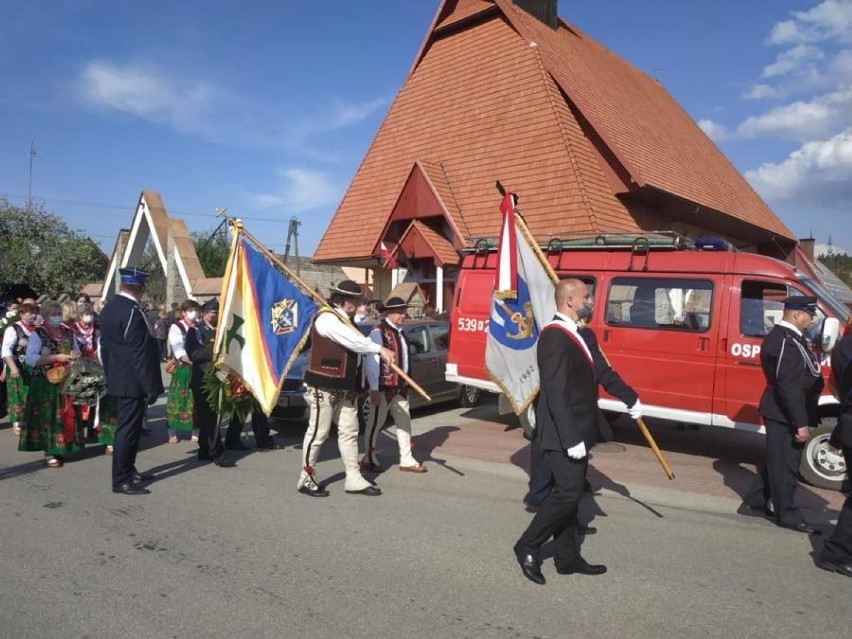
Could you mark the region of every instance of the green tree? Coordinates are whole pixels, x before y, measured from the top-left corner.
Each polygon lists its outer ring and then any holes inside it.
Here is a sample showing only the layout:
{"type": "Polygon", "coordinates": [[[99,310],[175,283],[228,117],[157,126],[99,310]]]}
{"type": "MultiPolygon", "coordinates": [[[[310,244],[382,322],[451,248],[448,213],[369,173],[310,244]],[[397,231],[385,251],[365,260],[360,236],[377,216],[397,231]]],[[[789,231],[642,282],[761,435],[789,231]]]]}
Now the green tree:
{"type": "Polygon", "coordinates": [[[224,226],[211,231],[191,233],[191,237],[205,276],[210,278],[223,276],[227,265],[227,261],[230,250],[230,240],[224,226]]]}
{"type": "Polygon", "coordinates": [[[834,254],[821,257],[819,260],[844,282],[848,286],[852,287],[852,256],[844,254],[834,254]]]}
{"type": "Polygon", "coordinates": [[[45,210],[40,203],[29,209],[12,205],[4,197],[0,199],[0,282],[27,284],[38,293],[56,297],[63,293],[76,294],[86,282],[103,279],[102,254],[90,238],[77,231],[71,230],[62,218],[45,210]]]}

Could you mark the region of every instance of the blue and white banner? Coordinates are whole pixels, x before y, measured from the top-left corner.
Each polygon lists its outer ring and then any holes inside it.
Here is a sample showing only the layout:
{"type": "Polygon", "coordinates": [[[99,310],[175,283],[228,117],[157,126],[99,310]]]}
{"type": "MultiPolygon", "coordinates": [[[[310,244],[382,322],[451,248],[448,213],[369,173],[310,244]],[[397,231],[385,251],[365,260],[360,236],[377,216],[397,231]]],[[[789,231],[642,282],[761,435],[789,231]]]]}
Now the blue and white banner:
{"type": "Polygon", "coordinates": [[[498,262],[486,343],[485,362],[489,376],[503,391],[511,403],[516,414],[522,413],[534,399],[539,389],[539,376],[536,357],[536,344],[540,329],[553,318],[556,308],[554,299],[555,277],[539,248],[533,241],[523,221],[515,210],[513,194],[507,193],[501,205],[503,219],[498,251],[498,262]]]}

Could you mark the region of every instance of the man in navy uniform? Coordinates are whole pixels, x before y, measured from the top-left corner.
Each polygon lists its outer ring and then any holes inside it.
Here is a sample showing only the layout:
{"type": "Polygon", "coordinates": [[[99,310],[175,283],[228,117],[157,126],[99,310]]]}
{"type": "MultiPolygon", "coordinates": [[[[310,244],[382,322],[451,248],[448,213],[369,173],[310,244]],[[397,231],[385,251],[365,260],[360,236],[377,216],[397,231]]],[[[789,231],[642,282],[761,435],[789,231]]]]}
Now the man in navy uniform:
{"type": "Polygon", "coordinates": [[[810,327],[817,310],[815,297],[803,296],[792,296],[785,299],[783,315],[766,337],[760,353],[761,363],[767,384],[760,401],[759,410],[764,420],[766,435],[765,461],[737,512],[741,514],[772,517],[779,526],[805,533],[817,533],[817,529],[806,523],[799,508],[795,506],[794,497],[802,447],[810,438],[810,429],[818,424],[818,401],[823,385],[820,364],[806,342],[804,332],[810,327]]]}
{"type": "Polygon", "coordinates": [[[118,294],[106,304],[100,316],[100,348],[107,385],[107,393],[115,397],[117,404],[117,426],[114,438],[112,461],[112,488],[115,493],[135,495],[150,493],[139,483],[153,479],[151,475],[140,475],[135,464],[146,406],[153,404],[164,390],[162,381],[157,341],[153,329],[139,304],[145,289],[148,274],[140,269],[133,267],[120,269],[120,289],[118,294]]]}
{"type": "Polygon", "coordinates": [[[514,546],[515,554],[525,577],[538,584],[546,583],[541,571],[540,547],[552,537],[555,548],[554,560],[558,574],[573,574],[598,575],[606,572],[606,566],[589,564],[582,557],[576,536],[578,524],[577,516],[588,464],[588,451],[597,439],[598,387],[591,351],[577,332],[578,311],[589,301],[588,287],[579,279],[569,278],[559,282],[555,288],[556,315],[541,331],[537,346],[537,359],[541,383],[541,394],[536,409],[537,438],[555,478],[555,487],[544,500],[527,529],[514,546]]]}
{"type": "Polygon", "coordinates": [[[202,461],[213,461],[217,467],[231,467],[236,465],[224,457],[224,446],[220,435],[219,420],[222,416],[217,414],[215,408],[211,406],[203,389],[203,380],[205,372],[211,364],[213,354],[212,349],[215,337],[220,302],[215,298],[202,305],[202,322],[187,332],[185,346],[186,353],[193,363],[192,375],[190,384],[195,401],[196,425],[199,431],[199,446],[198,459],[202,461]]]}

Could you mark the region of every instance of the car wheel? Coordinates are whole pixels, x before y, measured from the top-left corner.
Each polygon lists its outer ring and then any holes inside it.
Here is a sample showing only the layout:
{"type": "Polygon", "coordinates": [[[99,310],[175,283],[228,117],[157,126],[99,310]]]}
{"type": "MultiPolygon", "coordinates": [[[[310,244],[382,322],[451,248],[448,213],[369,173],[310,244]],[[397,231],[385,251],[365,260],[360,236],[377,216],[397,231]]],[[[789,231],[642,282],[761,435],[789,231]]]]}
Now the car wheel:
{"type": "Polygon", "coordinates": [[[524,438],[530,441],[533,439],[535,428],[535,407],[533,402],[518,416],[523,433],[524,438]]]}
{"type": "Polygon", "coordinates": [[[828,441],[836,423],[836,417],[823,418],[823,425],[813,431],[813,435],[803,448],[799,471],[802,478],[809,484],[813,486],[835,490],[840,490],[847,473],[847,462],[841,452],[831,452],[824,446],[828,441]]]}
{"type": "Polygon", "coordinates": [[[481,396],[481,389],[473,386],[466,385],[462,385],[460,401],[461,406],[466,408],[476,406],[481,396]]]}

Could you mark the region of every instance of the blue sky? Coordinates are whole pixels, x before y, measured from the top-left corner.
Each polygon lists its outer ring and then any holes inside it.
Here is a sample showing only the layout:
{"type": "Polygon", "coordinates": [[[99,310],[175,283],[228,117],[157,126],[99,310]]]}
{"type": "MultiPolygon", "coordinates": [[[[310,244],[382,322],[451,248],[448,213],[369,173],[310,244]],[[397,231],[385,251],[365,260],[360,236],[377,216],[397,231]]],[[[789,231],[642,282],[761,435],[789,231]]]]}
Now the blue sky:
{"type": "MultiPolygon", "coordinates": [[[[282,252],[290,216],[301,219],[299,254],[311,255],[404,78],[440,0],[209,1],[53,0],[0,0],[0,195],[19,205],[26,201],[31,140],[36,146],[31,193],[49,209],[94,238],[109,254],[119,229],[128,226],[141,189],[159,190],[171,215],[182,217],[192,231],[213,230],[216,207],[225,207],[274,250],[282,252]]],[[[835,248],[852,253],[852,0],[601,0],[594,2],[561,1],[558,14],[656,78],[717,143],[797,237],[812,235],[824,245],[831,236],[835,248]]]]}

